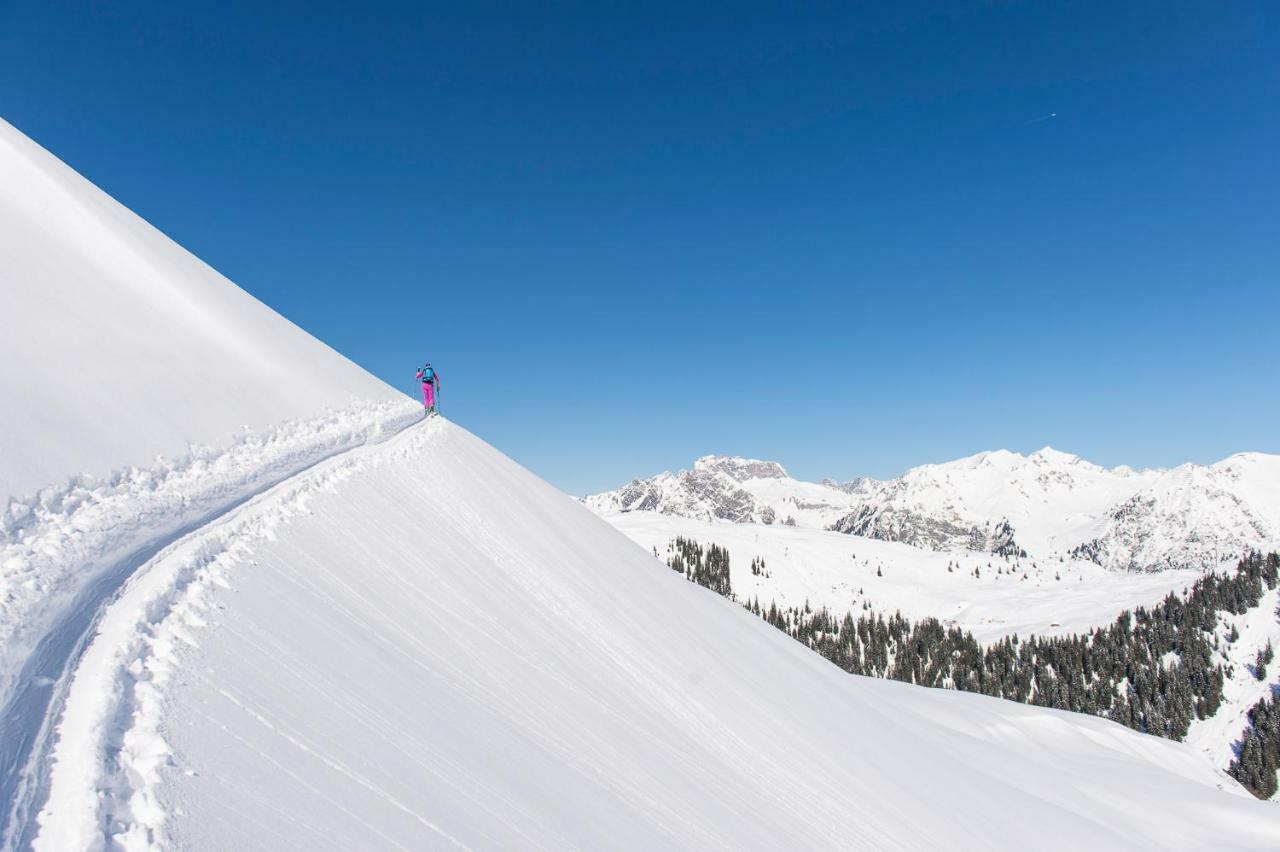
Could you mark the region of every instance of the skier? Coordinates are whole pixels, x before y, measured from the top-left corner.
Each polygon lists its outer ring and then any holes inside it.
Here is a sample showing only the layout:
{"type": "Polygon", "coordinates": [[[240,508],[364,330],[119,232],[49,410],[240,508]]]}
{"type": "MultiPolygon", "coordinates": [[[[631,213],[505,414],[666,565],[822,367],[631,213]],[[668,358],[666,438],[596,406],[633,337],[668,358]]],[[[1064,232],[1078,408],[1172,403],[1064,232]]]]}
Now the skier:
{"type": "Polygon", "coordinates": [[[436,391],[440,384],[440,377],[428,361],[423,367],[418,370],[416,377],[422,384],[424,407],[428,413],[436,412],[436,391]]]}

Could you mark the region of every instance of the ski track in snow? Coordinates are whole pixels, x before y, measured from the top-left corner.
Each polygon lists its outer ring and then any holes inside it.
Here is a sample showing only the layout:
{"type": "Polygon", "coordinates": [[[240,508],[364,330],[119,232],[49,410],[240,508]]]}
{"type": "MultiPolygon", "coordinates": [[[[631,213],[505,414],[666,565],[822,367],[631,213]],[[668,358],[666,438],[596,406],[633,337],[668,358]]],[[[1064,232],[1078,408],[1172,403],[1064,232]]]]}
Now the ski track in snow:
{"type": "MultiPolygon", "coordinates": [[[[262,435],[244,434],[228,449],[193,448],[189,457],[151,470],[127,469],[101,480],[80,476],[61,488],[46,489],[29,500],[10,500],[0,524],[0,696],[0,835],[7,850],[32,843],[34,834],[33,812],[50,791],[50,751],[65,754],[62,741],[54,745],[54,726],[65,712],[74,672],[101,625],[102,614],[132,577],[189,550],[190,541],[207,539],[206,530],[225,528],[226,520],[301,477],[305,482],[326,481],[322,474],[346,461],[353,449],[385,440],[421,420],[420,408],[404,400],[358,405],[311,420],[285,423],[262,435]]],[[[192,557],[209,561],[218,555],[207,548],[192,557]]]]}
{"type": "MultiPolygon", "coordinates": [[[[518,783],[524,771],[541,794],[601,791],[590,800],[643,814],[644,823],[617,822],[617,846],[736,848],[753,845],[731,826],[770,803],[756,829],[793,838],[795,848],[921,848],[935,830],[907,828],[905,803],[919,800],[974,806],[977,790],[952,786],[966,772],[999,779],[985,794],[1006,797],[1053,840],[1070,824],[1076,844],[1158,846],[1140,812],[1127,817],[1116,835],[1116,789],[1081,782],[1082,760],[1117,760],[1135,779],[1139,801],[1152,801],[1143,779],[1175,781],[1167,793],[1183,804],[1213,788],[1197,756],[1174,744],[1137,735],[1110,723],[986,699],[850,678],[735,607],[664,572],[615,534],[546,488],[512,476],[445,421],[432,419],[373,447],[356,447],[264,490],[164,548],[130,577],[104,612],[70,678],[44,804],[30,845],[37,849],[151,849],[186,843],[307,848],[567,848],[586,845],[591,804],[564,823],[518,783]],[[292,615],[308,613],[336,646],[357,635],[399,682],[421,678],[417,697],[438,700],[431,728],[382,715],[404,711],[353,683],[337,684],[359,657],[333,659],[292,615]],[[379,556],[411,549],[415,538],[393,536],[420,516],[438,525],[437,547],[474,549],[467,560],[454,551],[425,576],[433,603],[408,620],[389,611],[415,587],[378,581],[377,570],[403,571],[379,556]],[[766,672],[728,653],[740,644],[778,657],[779,690],[817,678],[825,690],[782,713],[749,681],[710,669],[695,644],[726,642],[713,656],[735,671],[766,672]],[[889,743],[918,732],[944,778],[881,776],[889,743]],[[623,562],[626,582],[600,582],[596,564],[565,549],[578,534],[609,545],[601,559],[623,562]],[[687,648],[688,663],[729,693],[685,681],[650,644],[687,648]],[[808,737],[839,719],[872,727],[880,742],[808,737]],[[654,600],[670,601],[687,635],[663,638],[653,631],[654,600]],[[1071,763],[1066,783],[1022,789],[1051,756],[1071,763]],[[193,783],[223,785],[237,777],[244,787],[186,800],[174,792],[193,783]],[[485,500],[448,486],[464,475],[485,494],[516,492],[487,513],[485,500]],[[518,753],[485,754],[478,744],[504,732],[518,753]],[[299,790],[327,815],[322,821],[299,820],[299,790]],[[442,730],[474,730],[482,739],[456,749],[442,730]],[[533,560],[519,549],[526,535],[558,558],[533,560]],[[387,505],[362,508],[370,491],[408,513],[386,518],[387,505]],[[219,830],[202,832],[213,809],[235,808],[219,830]],[[219,772],[218,759],[230,751],[246,762],[237,772],[219,772]],[[707,629],[695,613],[740,627],[731,634],[707,629]],[[742,796],[774,777],[786,780],[764,798],[742,796]],[[329,719],[289,711],[291,703],[328,710],[329,719]],[[545,766],[548,757],[564,774],[543,776],[520,761],[545,766]],[[853,833],[846,796],[858,802],[864,816],[853,833]],[[634,613],[619,605],[630,590],[646,603],[634,613]],[[532,632],[510,618],[518,612],[537,613],[532,632]],[[465,711],[465,729],[443,708],[454,702],[465,711]],[[411,484],[421,503],[407,500],[397,485],[411,484]],[[471,760],[501,759],[497,774],[471,760]],[[267,621],[244,617],[266,602],[267,621]],[[194,753],[187,719],[201,729],[194,753]],[[590,676],[571,667],[580,655],[590,676]],[[491,612],[466,604],[492,600],[491,612]],[[734,723],[740,700],[749,709],[734,723]]],[[[1250,821],[1229,839],[1258,848],[1270,834],[1241,791],[1206,800],[1200,842],[1228,815],[1250,821]]],[[[980,847],[985,836],[972,824],[950,829],[955,847],[980,847]]]]}

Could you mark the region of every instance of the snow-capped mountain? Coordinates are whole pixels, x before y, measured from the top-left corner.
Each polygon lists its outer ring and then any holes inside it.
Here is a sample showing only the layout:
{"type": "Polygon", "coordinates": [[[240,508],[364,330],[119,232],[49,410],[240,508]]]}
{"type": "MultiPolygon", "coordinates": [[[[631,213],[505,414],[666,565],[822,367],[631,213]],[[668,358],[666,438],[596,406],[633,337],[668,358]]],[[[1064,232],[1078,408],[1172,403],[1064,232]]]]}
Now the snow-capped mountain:
{"type": "Polygon", "coordinates": [[[1156,480],[1126,500],[1106,511],[1101,531],[1073,548],[1073,553],[1114,569],[1144,570],[1210,564],[1233,557],[1247,548],[1273,548],[1280,534],[1280,456],[1257,453],[1241,453],[1209,466],[1187,464],[1162,473],[1156,480]]]}
{"type": "MultiPolygon", "coordinates": [[[[340,370],[341,358],[233,288],[25,139],[0,148],[0,175],[0,208],[13,228],[0,228],[0,256],[24,259],[0,269],[7,310],[0,313],[0,373],[14,395],[0,411],[0,434],[36,457],[33,465],[5,467],[0,551],[0,847],[45,850],[123,848],[732,848],[1275,848],[1280,845],[1280,816],[1188,746],[1148,737],[1098,718],[848,675],[738,606],[682,579],[614,529],[465,430],[419,409],[352,365],[340,408],[305,396],[267,399],[277,375],[340,370]],[[141,279],[167,309],[222,305],[216,325],[152,337],[131,333],[103,348],[95,365],[138,410],[106,418],[62,403],[26,321],[52,317],[78,294],[133,330],[146,329],[150,302],[132,292],[141,279]],[[211,358],[213,399],[185,400],[181,365],[211,358]],[[200,405],[227,405],[218,416],[259,427],[213,438],[200,433],[200,405]],[[43,454],[40,431],[86,441],[78,455],[43,454]],[[239,346],[246,339],[276,356],[261,366],[239,346]],[[51,255],[43,262],[18,243],[31,239],[51,255]],[[171,455],[184,439],[208,443],[171,455]],[[160,355],[169,364],[129,370],[160,355]],[[143,422],[136,435],[110,433],[143,422]]],[[[731,482],[763,506],[799,503],[779,468],[729,461],[706,464],[705,479],[731,482]]],[[[96,315],[63,311],[60,334],[104,339],[96,315]]],[[[796,518],[815,522],[851,508],[846,501],[796,518]]]]}
{"type": "Polygon", "coordinates": [[[1107,469],[1048,447],[1026,456],[1007,451],[986,452],[947,463],[922,465],[890,481],[859,479],[841,486],[830,480],[817,484],[790,480],[775,463],[706,457],[690,470],[636,481],[622,489],[586,498],[587,505],[601,512],[651,511],[685,517],[824,528],[863,537],[898,542],[933,551],[978,552],[1037,558],[1083,557],[1110,569],[1137,570],[1204,566],[1274,543],[1280,535],[1280,457],[1255,453],[1237,455],[1211,466],[1189,464],[1170,470],[1107,469]]]}
{"type": "Polygon", "coordinates": [[[829,483],[817,484],[793,480],[777,462],[709,455],[696,460],[692,469],[674,473],[666,472],[645,480],[638,479],[620,489],[584,498],[589,507],[601,512],[650,511],[690,518],[712,518],[740,523],[783,524],[794,526],[825,527],[855,506],[853,496],[862,492],[863,483],[850,483],[847,487],[829,483]]]}

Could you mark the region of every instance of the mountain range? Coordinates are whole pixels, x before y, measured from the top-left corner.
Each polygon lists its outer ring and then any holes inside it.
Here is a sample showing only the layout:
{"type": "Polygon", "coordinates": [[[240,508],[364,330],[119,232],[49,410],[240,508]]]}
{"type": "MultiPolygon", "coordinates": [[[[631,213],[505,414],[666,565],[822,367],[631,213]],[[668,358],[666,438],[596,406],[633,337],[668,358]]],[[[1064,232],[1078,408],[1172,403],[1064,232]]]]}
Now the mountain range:
{"type": "Polygon", "coordinates": [[[1189,463],[1170,469],[1106,468],[1049,447],[1028,455],[1002,450],[981,453],[951,462],[914,467],[895,479],[807,482],[792,479],[778,462],[720,456],[700,457],[690,469],[636,480],[619,489],[583,498],[590,507],[601,513],[653,512],[687,518],[826,529],[866,538],[904,543],[924,550],[980,553],[1046,559],[1086,559],[1110,570],[1151,571],[1222,563],[1253,549],[1272,547],[1280,537],[1280,455],[1241,453],[1211,465],[1189,463]]]}

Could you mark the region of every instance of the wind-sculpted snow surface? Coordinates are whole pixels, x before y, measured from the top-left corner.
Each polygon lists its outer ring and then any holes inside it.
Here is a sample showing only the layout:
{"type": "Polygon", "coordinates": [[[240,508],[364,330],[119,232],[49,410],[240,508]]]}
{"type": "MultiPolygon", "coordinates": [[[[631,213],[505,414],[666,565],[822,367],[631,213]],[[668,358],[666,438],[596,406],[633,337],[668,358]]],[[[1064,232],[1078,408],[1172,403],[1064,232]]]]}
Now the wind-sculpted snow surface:
{"type": "Polygon", "coordinates": [[[1280,813],[1252,799],[1190,749],[1082,716],[849,676],[731,603],[686,582],[601,521],[469,434],[434,419],[387,442],[323,462],[173,545],[142,569],[106,614],[77,671],[68,698],[37,849],[120,845],[126,848],[861,848],[1275,848],[1280,842],[1280,813]]]}

